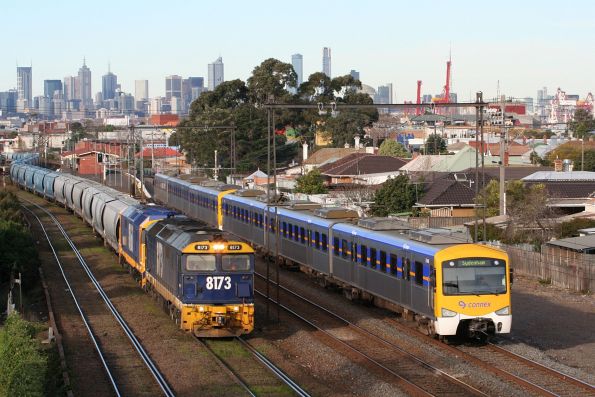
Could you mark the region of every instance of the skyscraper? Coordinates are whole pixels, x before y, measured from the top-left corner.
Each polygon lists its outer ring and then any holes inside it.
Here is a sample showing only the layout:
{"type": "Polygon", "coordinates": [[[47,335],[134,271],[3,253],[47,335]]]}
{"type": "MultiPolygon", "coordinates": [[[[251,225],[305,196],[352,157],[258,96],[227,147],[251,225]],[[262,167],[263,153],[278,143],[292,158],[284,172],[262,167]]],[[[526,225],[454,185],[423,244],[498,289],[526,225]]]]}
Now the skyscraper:
{"type": "Polygon", "coordinates": [[[166,76],[165,85],[166,85],[165,89],[166,97],[169,101],[173,97],[182,98],[182,77],[177,75],[166,76]]]}
{"type": "Polygon", "coordinates": [[[108,73],[102,77],[102,96],[104,101],[114,99],[116,95],[117,83],[117,76],[110,71],[108,66],[108,73]]]}
{"type": "Polygon", "coordinates": [[[360,81],[360,73],[357,71],[352,69],[350,72],[350,74],[353,78],[355,80],[360,81]]]}
{"type": "Polygon", "coordinates": [[[92,107],[92,96],[91,77],[91,73],[90,69],[86,65],[86,60],[84,59],[83,66],[79,70],[77,78],[78,88],[77,96],[85,107],[92,107]]]}
{"type": "Polygon", "coordinates": [[[331,49],[328,47],[324,47],[323,50],[322,67],[322,71],[327,77],[331,78],[331,49]]]}
{"type": "Polygon", "coordinates": [[[52,99],[55,93],[55,91],[59,91],[62,92],[62,81],[60,80],[44,80],[44,96],[48,98],[52,99]]]}
{"type": "Polygon", "coordinates": [[[212,63],[208,65],[208,88],[211,92],[213,90],[220,84],[224,81],[224,65],[222,61],[222,57],[219,57],[212,63]]]}
{"type": "Polygon", "coordinates": [[[63,89],[64,91],[64,99],[65,101],[77,99],[76,86],[76,77],[70,76],[65,76],[64,79],[63,89]]]}
{"type": "Polygon", "coordinates": [[[291,60],[293,68],[297,75],[297,86],[299,87],[303,82],[303,58],[302,54],[293,54],[291,60]]]}
{"type": "Polygon", "coordinates": [[[17,67],[17,85],[18,99],[27,101],[28,106],[32,106],[32,67],[17,67]]]}
{"type": "Polygon", "coordinates": [[[143,111],[145,110],[145,104],[147,103],[149,96],[148,80],[135,80],[135,109],[143,111]]]}
{"type": "Polygon", "coordinates": [[[189,106],[204,90],[204,77],[190,77],[183,81],[183,90],[182,94],[184,101],[184,106],[189,106]]]}

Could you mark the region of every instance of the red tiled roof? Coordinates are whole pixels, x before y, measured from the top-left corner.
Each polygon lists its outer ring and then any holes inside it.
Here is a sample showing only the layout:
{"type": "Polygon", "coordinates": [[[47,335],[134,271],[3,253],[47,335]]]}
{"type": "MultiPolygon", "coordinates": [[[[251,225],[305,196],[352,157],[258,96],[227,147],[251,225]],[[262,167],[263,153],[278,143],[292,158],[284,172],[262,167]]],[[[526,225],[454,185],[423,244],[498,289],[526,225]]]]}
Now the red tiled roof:
{"type": "MultiPolygon", "coordinates": [[[[532,150],[529,146],[520,144],[515,142],[511,142],[508,146],[508,150],[509,156],[521,156],[526,153],[532,150]]],[[[483,142],[484,153],[490,152],[494,156],[499,156],[500,150],[500,143],[489,143],[483,142]]],[[[470,141],[468,145],[474,148],[482,146],[480,141],[477,145],[475,141],[470,141]]]]}
{"type": "Polygon", "coordinates": [[[150,158],[152,157],[156,158],[179,157],[182,155],[179,151],[171,148],[166,148],[161,147],[157,148],[145,148],[142,153],[137,153],[134,157],[140,158],[141,156],[146,158],[150,158]]]}

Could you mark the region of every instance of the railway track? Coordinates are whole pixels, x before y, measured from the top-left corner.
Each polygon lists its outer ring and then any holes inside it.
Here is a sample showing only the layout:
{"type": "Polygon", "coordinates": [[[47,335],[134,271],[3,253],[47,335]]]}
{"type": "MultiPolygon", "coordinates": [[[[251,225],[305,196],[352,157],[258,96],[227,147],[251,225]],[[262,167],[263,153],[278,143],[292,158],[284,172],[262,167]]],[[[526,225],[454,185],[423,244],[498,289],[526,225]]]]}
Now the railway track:
{"type": "Polygon", "coordinates": [[[174,396],[174,393],[157,367],[111,301],[97,280],[72,239],[53,214],[37,204],[19,195],[20,199],[28,204],[21,205],[38,223],[58,265],[63,279],[92,341],[114,392],[117,396],[142,394],[174,396]],[[60,258],[54,240],[63,240],[74,254],[74,258],[60,258]],[[146,368],[147,374],[140,374],[141,368],[146,368]],[[49,218],[45,225],[41,218],[49,218]]]}
{"type": "MultiPolygon", "coordinates": [[[[303,321],[337,344],[353,353],[357,356],[365,359],[369,366],[374,367],[376,371],[392,382],[396,382],[404,391],[412,395],[457,396],[463,395],[472,396],[487,396],[482,391],[448,374],[400,347],[354,324],[337,314],[294,292],[283,286],[279,286],[284,295],[283,301],[292,303],[291,308],[286,304],[280,304],[281,308],[303,321]],[[338,330],[347,328],[347,332],[338,330]]],[[[266,277],[256,272],[256,276],[265,281],[266,277]]],[[[264,293],[257,291],[261,296],[266,297],[264,293]]],[[[276,300],[270,300],[277,304],[276,300]]]]}
{"type": "Polygon", "coordinates": [[[294,392],[297,396],[304,397],[309,397],[309,394],[275,365],[249,343],[240,337],[236,337],[231,340],[209,340],[197,338],[200,344],[208,351],[211,356],[226,373],[249,395],[254,397],[258,394],[252,389],[264,390],[265,388],[261,385],[250,386],[250,382],[244,379],[250,375],[242,375],[241,371],[245,371],[248,369],[253,370],[252,366],[242,362],[241,369],[234,369],[239,366],[229,362],[229,358],[218,352],[216,346],[224,344],[223,350],[228,350],[230,344],[234,344],[240,347],[243,351],[247,351],[252,360],[255,360],[263,365],[266,370],[273,374],[275,378],[294,392]]]}

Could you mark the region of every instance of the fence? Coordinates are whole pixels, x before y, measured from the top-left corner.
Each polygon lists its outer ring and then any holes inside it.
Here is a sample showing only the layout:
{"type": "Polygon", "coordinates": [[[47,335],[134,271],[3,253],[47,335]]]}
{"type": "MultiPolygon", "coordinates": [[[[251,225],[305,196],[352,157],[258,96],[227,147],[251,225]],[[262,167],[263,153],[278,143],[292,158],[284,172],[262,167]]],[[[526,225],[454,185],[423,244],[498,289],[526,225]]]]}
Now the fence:
{"type": "Polygon", "coordinates": [[[513,246],[499,245],[499,248],[504,249],[508,253],[511,265],[517,275],[518,274],[533,277],[556,286],[580,292],[594,291],[595,285],[595,255],[583,254],[577,254],[572,257],[565,256],[561,252],[557,251],[546,250],[542,246],[542,252],[536,252],[513,246]]]}
{"type": "Polygon", "coordinates": [[[449,227],[463,225],[464,223],[473,221],[476,218],[472,217],[410,217],[406,219],[410,226],[414,228],[432,228],[449,227]]]}

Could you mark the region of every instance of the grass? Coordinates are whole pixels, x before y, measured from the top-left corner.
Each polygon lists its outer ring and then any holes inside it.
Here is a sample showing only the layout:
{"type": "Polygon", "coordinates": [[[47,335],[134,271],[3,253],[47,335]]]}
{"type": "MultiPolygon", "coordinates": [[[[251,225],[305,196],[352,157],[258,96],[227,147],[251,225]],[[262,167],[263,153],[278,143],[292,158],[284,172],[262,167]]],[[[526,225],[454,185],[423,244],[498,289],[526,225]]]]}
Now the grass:
{"type": "Polygon", "coordinates": [[[235,357],[250,357],[251,353],[247,351],[244,347],[234,340],[214,340],[212,341],[207,341],[208,346],[220,357],[225,359],[235,357]]]}
{"type": "Polygon", "coordinates": [[[552,282],[551,278],[547,278],[545,279],[539,278],[538,281],[541,285],[551,285],[552,283],[552,282]]]}

